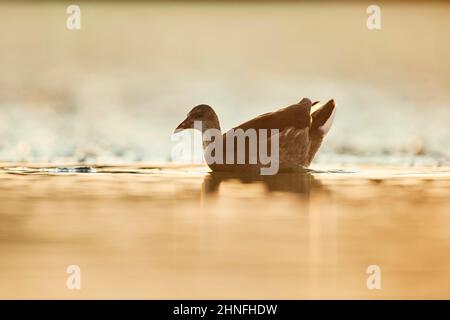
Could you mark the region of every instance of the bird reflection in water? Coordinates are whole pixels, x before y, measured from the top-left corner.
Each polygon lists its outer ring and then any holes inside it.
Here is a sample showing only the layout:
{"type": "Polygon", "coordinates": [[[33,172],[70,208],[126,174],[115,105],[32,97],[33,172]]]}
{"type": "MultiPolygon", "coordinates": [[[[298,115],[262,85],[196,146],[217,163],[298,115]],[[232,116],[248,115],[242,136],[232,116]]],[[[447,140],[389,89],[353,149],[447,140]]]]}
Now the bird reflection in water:
{"type": "Polygon", "coordinates": [[[323,187],[320,181],[307,171],[302,172],[290,173],[280,173],[276,175],[243,174],[216,172],[212,172],[205,176],[203,183],[204,194],[210,196],[218,195],[220,184],[227,181],[238,181],[243,184],[263,183],[266,189],[269,193],[274,192],[292,193],[307,196],[316,191],[323,191],[323,187]]]}

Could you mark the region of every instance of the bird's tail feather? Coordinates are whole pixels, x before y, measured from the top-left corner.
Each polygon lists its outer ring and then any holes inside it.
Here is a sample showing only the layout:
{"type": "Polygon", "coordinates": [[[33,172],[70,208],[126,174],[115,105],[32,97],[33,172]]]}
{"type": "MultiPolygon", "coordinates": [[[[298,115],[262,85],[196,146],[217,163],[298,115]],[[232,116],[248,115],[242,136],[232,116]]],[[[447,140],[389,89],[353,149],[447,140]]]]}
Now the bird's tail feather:
{"type": "Polygon", "coordinates": [[[311,114],[312,121],[311,123],[310,132],[318,133],[323,135],[327,134],[332,124],[335,112],[335,101],[330,99],[327,103],[320,107],[311,114]]]}

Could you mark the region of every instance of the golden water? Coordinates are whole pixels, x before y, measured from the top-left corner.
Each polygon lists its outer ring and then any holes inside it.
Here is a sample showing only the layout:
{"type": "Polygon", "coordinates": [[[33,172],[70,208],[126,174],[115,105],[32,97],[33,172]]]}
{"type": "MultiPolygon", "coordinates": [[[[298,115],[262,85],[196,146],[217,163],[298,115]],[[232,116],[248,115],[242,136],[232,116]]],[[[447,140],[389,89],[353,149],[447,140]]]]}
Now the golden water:
{"type": "MultiPolygon", "coordinates": [[[[262,113],[294,103],[304,96],[323,101],[334,98],[338,109],[335,122],[320,151],[316,163],[390,162],[399,155],[402,160],[396,163],[449,164],[449,120],[450,47],[448,43],[450,3],[382,2],[382,31],[369,31],[366,26],[368,3],[348,2],[341,4],[325,2],[285,3],[175,3],[81,2],[82,30],[69,32],[66,27],[66,2],[0,2],[0,161],[122,162],[167,161],[173,148],[169,135],[194,104],[210,103],[219,114],[223,129],[232,127],[262,113]]],[[[214,175],[201,166],[184,167],[171,165],[101,167],[82,173],[39,165],[0,163],[0,298],[444,298],[450,298],[450,167],[329,166],[313,172],[261,177],[214,175]],[[382,290],[367,290],[367,269],[371,264],[380,266],[382,290]],[[67,266],[78,265],[81,269],[81,290],[67,290],[67,266]]]]}
{"type": "Polygon", "coordinates": [[[86,173],[60,172],[40,166],[22,166],[9,164],[0,171],[0,298],[287,298],[450,298],[450,168],[384,167],[328,167],[316,172],[289,174],[267,177],[234,176],[208,173],[205,167],[147,166],[96,167],[96,172],[86,173]],[[379,265],[382,273],[382,290],[368,290],[366,269],[369,265],[379,265]],[[68,265],[79,265],[81,269],[81,290],[67,290],[66,285],[68,265]]]}

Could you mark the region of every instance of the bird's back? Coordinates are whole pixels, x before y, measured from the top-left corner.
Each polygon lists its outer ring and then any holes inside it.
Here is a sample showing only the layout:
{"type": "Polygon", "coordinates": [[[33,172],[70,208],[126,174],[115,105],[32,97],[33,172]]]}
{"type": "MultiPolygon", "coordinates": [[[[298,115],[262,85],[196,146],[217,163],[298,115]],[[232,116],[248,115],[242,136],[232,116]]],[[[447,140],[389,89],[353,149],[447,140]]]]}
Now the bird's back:
{"type": "Polygon", "coordinates": [[[311,124],[311,117],[310,113],[311,109],[311,102],[309,99],[305,98],[298,103],[278,110],[273,112],[266,113],[252,119],[232,129],[232,130],[241,129],[245,130],[252,129],[258,130],[261,129],[278,129],[280,132],[288,128],[293,127],[297,129],[309,128],[311,124]]]}

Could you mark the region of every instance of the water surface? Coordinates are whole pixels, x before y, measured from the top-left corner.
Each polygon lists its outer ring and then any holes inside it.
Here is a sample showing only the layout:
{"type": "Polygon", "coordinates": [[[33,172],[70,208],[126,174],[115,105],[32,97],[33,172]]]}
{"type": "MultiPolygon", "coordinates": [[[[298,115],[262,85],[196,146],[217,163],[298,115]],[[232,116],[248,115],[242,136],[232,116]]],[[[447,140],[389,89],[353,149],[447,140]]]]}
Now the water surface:
{"type": "Polygon", "coordinates": [[[253,298],[450,298],[450,292],[450,191],[450,168],[367,166],[339,166],[319,167],[309,172],[265,177],[209,173],[204,166],[151,165],[103,166],[81,167],[66,165],[53,167],[38,165],[6,164],[0,172],[0,298],[9,298],[253,298]],[[66,288],[66,267],[73,264],[81,266],[83,289],[74,292],[66,288]],[[368,290],[366,286],[368,265],[379,265],[382,271],[382,290],[368,290]]]}

